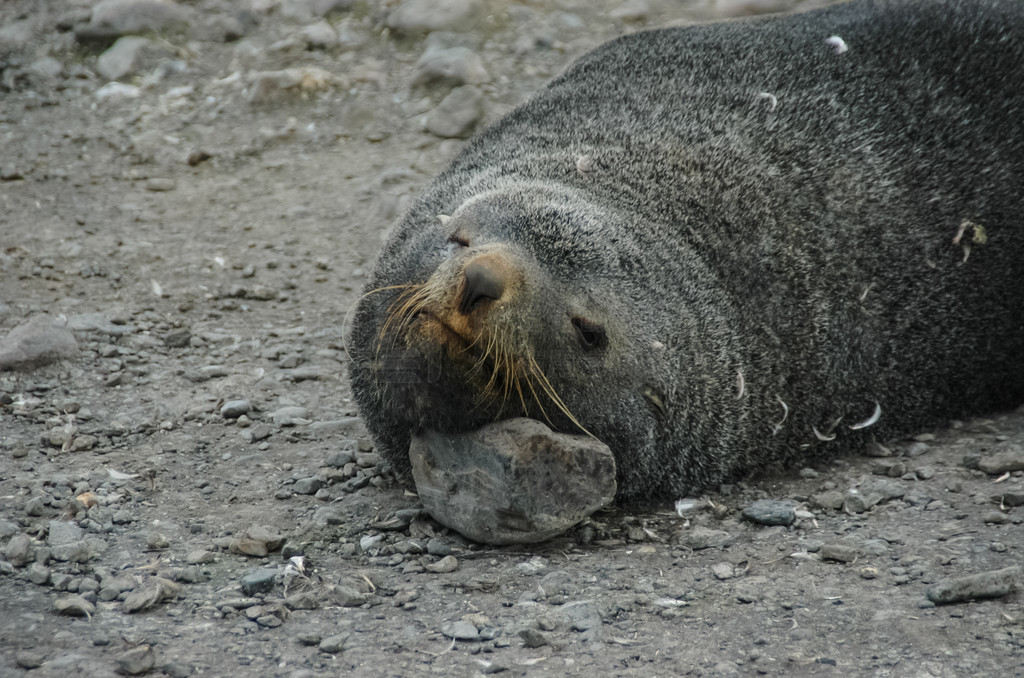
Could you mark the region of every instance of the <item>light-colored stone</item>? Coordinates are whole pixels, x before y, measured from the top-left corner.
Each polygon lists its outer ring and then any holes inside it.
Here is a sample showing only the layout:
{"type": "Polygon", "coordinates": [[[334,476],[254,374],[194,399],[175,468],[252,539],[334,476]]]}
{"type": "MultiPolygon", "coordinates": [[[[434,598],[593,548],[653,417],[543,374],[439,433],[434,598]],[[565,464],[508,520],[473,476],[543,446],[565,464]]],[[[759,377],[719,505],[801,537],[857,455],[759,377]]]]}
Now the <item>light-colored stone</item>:
{"type": "Polygon", "coordinates": [[[474,432],[456,435],[445,435],[429,432],[413,438],[410,451],[414,479],[425,508],[438,521],[475,540],[490,543],[524,543],[541,541],[561,533],[613,499],[616,489],[615,460],[607,446],[590,437],[555,433],[539,421],[519,418],[497,422],[474,432]]]}

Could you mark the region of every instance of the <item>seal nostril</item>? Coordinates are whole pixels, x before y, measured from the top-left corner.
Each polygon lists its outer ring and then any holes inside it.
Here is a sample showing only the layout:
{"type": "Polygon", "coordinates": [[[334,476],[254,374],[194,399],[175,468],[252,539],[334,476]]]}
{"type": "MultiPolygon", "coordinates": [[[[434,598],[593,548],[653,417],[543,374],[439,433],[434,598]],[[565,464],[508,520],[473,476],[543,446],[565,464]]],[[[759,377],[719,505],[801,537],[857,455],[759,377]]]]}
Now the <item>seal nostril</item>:
{"type": "Polygon", "coordinates": [[[465,283],[459,306],[459,311],[466,316],[478,306],[485,301],[496,301],[502,297],[505,287],[505,281],[503,276],[500,272],[480,261],[473,261],[466,266],[464,270],[465,283]]]}

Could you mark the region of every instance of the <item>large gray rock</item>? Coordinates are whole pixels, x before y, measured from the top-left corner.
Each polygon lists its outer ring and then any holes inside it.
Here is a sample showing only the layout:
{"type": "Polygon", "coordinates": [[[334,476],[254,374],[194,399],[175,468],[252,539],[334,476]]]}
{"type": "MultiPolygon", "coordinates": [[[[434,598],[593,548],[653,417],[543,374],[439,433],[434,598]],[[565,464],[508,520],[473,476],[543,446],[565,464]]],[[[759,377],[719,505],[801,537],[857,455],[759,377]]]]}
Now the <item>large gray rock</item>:
{"type": "Polygon", "coordinates": [[[557,535],[613,500],[616,490],[616,469],[613,455],[607,446],[591,437],[555,433],[539,421],[520,418],[497,422],[470,433],[452,435],[428,432],[413,438],[410,448],[412,469],[418,492],[426,510],[439,522],[477,541],[496,544],[527,543],[542,541],[557,535]]]}
{"type": "Polygon", "coordinates": [[[13,329],[7,336],[0,340],[0,371],[36,367],[58,360],[76,355],[78,351],[78,344],[72,332],[62,323],[47,315],[37,315],[13,329]]]}

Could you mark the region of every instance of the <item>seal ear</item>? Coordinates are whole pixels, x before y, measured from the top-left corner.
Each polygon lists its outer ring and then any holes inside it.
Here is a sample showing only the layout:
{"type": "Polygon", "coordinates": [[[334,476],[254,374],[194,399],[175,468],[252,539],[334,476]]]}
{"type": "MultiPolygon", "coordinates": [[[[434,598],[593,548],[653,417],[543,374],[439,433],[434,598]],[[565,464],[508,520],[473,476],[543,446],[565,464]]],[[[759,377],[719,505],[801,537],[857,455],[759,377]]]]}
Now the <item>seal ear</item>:
{"type": "Polygon", "coordinates": [[[605,347],[607,340],[607,336],[603,327],[584,317],[580,316],[576,316],[571,319],[571,323],[576,331],[577,337],[584,349],[588,350],[592,350],[605,347]]]}

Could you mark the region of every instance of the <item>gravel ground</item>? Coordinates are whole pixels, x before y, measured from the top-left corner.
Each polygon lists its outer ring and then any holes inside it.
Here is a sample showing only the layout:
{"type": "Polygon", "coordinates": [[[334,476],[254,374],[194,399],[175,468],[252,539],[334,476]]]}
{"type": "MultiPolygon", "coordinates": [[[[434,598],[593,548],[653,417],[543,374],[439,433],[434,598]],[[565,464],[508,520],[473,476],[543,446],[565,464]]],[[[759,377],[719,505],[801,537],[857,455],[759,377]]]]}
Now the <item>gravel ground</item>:
{"type": "Polygon", "coordinates": [[[474,130],[499,117],[580,54],[611,37],[647,27],[812,4],[784,0],[436,1],[275,0],[168,2],[142,0],[7,0],[0,10],[0,675],[329,676],[502,675],[713,676],[1024,676],[1024,598],[1018,591],[1024,545],[1024,411],[998,414],[870,447],[864,454],[737,483],[691,501],[613,507],[547,543],[529,547],[483,547],[443,528],[423,513],[413,492],[384,471],[351,401],[346,375],[345,320],[387,226],[474,130]]]}

